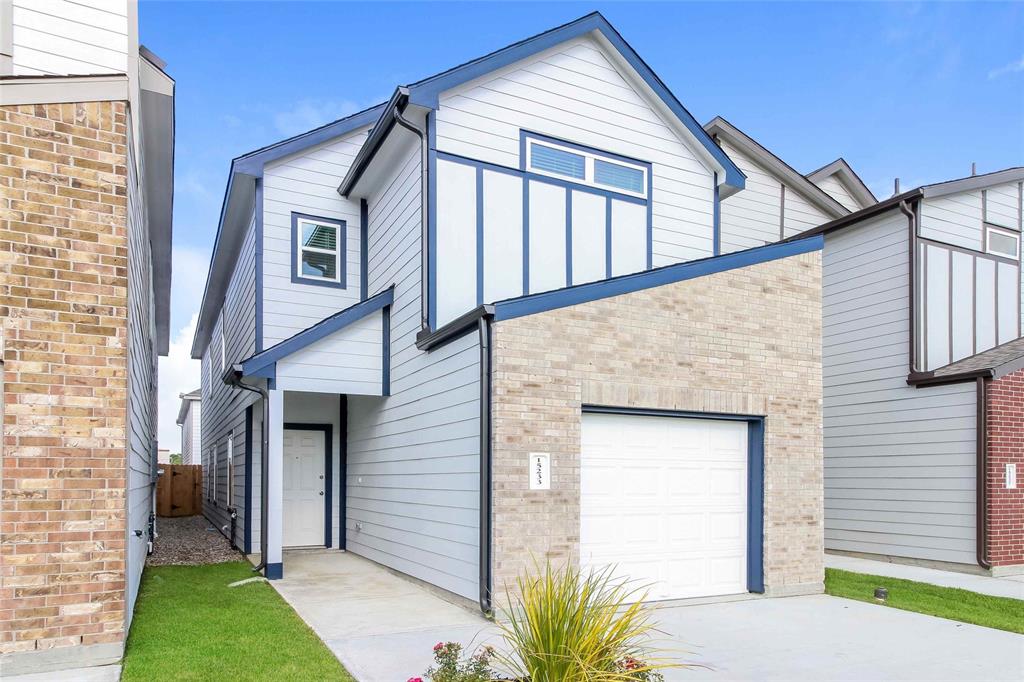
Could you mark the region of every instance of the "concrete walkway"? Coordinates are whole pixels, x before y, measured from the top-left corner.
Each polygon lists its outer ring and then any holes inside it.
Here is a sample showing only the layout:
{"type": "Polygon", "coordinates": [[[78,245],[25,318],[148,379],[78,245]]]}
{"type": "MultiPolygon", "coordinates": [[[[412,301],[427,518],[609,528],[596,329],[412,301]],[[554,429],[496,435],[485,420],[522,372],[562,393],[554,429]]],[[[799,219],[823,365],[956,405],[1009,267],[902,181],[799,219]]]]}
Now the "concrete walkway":
{"type": "MultiPolygon", "coordinates": [[[[659,608],[656,619],[665,638],[657,644],[678,660],[709,667],[670,670],[665,679],[670,682],[705,679],[711,682],[770,680],[810,681],[847,680],[954,680],[958,682],[1024,680],[1024,636],[856,601],[818,595],[659,608]]],[[[421,675],[432,661],[431,646],[440,641],[460,641],[470,650],[483,643],[500,644],[497,628],[474,612],[455,605],[365,559],[331,550],[285,554],[285,579],[271,582],[361,682],[394,682],[421,675]]]]}
{"type": "Polygon", "coordinates": [[[994,596],[1015,598],[1024,600],[1024,576],[1001,577],[997,578],[989,576],[956,572],[890,562],[830,554],[825,554],[825,567],[860,573],[906,579],[940,586],[957,588],[994,596]]]}
{"type": "Polygon", "coordinates": [[[1,676],[5,682],[116,682],[120,681],[121,665],[107,665],[84,668],[69,669],[60,671],[11,676],[1,676]]]}

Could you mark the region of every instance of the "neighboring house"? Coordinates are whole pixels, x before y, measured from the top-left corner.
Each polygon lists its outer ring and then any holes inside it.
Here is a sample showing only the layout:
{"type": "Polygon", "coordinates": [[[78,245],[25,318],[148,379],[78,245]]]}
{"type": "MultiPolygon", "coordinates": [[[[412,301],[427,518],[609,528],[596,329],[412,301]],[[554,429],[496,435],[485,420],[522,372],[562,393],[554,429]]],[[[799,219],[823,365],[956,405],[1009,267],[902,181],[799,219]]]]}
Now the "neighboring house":
{"type": "Polygon", "coordinates": [[[1020,262],[1024,168],[1012,169],[916,188],[798,236],[824,235],[824,371],[826,542],[827,549],[941,563],[963,569],[979,566],[997,573],[1024,572],[1024,491],[1017,482],[1017,473],[1024,465],[1024,342],[1021,338],[1022,284],[1020,262]]]}
{"type": "Polygon", "coordinates": [[[652,585],[655,600],[753,591],[779,595],[823,590],[820,324],[820,237],[719,256],[722,199],[743,196],[745,176],[602,16],[593,14],[397,90],[388,102],[238,158],[232,164],[192,352],[202,363],[204,513],[217,528],[227,527],[233,510],[244,551],[258,553],[269,578],[287,573],[290,547],[342,548],[491,608],[492,596],[535,559],[572,560],[589,567],[617,563],[622,571],[652,585]]]}
{"type": "Polygon", "coordinates": [[[158,451],[158,463],[169,464],[171,459],[171,450],[164,448],[160,448],[158,451]]]}
{"type": "Polygon", "coordinates": [[[840,159],[806,176],[802,175],[753,139],[721,117],[717,117],[703,127],[746,175],[746,188],[721,202],[720,252],[726,253],[779,241],[866,207],[877,202],[872,194],[844,160],[840,159]]]}
{"type": "Polygon", "coordinates": [[[181,428],[181,449],[182,465],[202,464],[200,453],[202,453],[201,416],[201,389],[196,389],[188,393],[179,394],[181,402],[176,422],[181,428]]]}
{"type": "Polygon", "coordinates": [[[3,361],[3,438],[0,445],[0,488],[4,493],[0,551],[0,666],[3,676],[113,662],[121,659],[150,539],[157,454],[157,355],[167,354],[173,166],[174,81],[163,71],[163,63],[138,43],[137,8],[134,2],[0,0],[0,124],[4,143],[0,166],[0,350],[3,361]]]}

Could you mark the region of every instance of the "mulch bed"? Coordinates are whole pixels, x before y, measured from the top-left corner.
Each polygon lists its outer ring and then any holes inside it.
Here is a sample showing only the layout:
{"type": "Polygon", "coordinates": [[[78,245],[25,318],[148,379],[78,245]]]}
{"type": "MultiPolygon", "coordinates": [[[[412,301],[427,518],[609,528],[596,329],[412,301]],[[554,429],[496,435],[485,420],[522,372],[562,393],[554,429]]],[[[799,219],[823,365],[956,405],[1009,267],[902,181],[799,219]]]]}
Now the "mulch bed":
{"type": "Polygon", "coordinates": [[[147,560],[147,565],[199,565],[241,560],[245,558],[242,553],[231,548],[228,540],[208,520],[201,516],[189,517],[159,517],[156,522],[158,536],[154,544],[154,552],[147,560]]]}

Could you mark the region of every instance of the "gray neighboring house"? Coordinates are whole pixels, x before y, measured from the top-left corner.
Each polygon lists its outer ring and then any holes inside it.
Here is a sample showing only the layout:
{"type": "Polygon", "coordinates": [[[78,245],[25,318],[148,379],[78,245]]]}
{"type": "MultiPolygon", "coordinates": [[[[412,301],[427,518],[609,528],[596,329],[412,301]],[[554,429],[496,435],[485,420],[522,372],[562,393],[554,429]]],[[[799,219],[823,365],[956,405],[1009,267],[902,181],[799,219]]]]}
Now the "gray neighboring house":
{"type": "Polygon", "coordinates": [[[1022,281],[1020,264],[1024,168],[1009,169],[916,188],[797,236],[824,235],[823,339],[825,446],[825,545],[827,550],[939,563],[957,569],[1010,573],[1024,571],[1024,503],[1015,475],[1024,462],[1021,440],[1024,435],[1024,344],[1021,340],[1022,281]]]}
{"type": "Polygon", "coordinates": [[[188,393],[178,394],[181,401],[176,423],[181,429],[181,450],[182,464],[201,464],[200,454],[202,450],[202,433],[201,422],[202,400],[201,389],[196,389],[188,393]]]}

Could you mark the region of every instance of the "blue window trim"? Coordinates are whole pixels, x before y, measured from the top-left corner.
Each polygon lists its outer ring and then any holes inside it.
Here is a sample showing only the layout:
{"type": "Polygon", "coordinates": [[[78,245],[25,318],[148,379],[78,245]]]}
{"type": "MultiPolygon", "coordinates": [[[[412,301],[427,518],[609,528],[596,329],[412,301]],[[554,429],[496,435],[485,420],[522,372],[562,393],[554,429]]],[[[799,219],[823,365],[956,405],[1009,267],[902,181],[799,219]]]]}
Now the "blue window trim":
{"type": "Polygon", "coordinates": [[[573,286],[557,290],[508,299],[494,303],[494,320],[498,321],[516,318],[664,285],[819,250],[823,247],[823,236],[818,235],[804,239],[769,245],[709,258],[664,266],[651,270],[614,277],[610,279],[573,286]]]}
{"type": "Polygon", "coordinates": [[[241,362],[243,376],[263,377],[270,379],[276,378],[276,362],[281,359],[375,312],[393,304],[394,296],[393,286],[380,293],[337,313],[259,353],[253,355],[241,362]]]}
{"type": "Polygon", "coordinates": [[[750,593],[764,593],[763,562],[764,534],[763,530],[764,512],[764,439],[766,418],[762,415],[754,415],[685,411],[650,408],[640,408],[584,404],[581,408],[582,414],[614,414],[630,416],[641,416],[737,421],[746,422],[748,426],[747,459],[748,470],[747,483],[747,588],[750,593]]]}
{"type": "Polygon", "coordinates": [[[347,221],[339,219],[302,213],[293,211],[291,215],[291,282],[298,284],[345,289],[347,288],[347,221]],[[298,270],[298,255],[299,243],[298,224],[300,220],[327,224],[338,227],[337,243],[339,267],[339,282],[315,279],[301,275],[298,270]]]}
{"type": "Polygon", "coordinates": [[[324,548],[331,548],[333,544],[332,512],[333,508],[332,500],[333,470],[333,428],[331,424],[319,423],[285,422],[283,426],[284,430],[320,431],[324,433],[325,442],[324,455],[324,548]]]}

